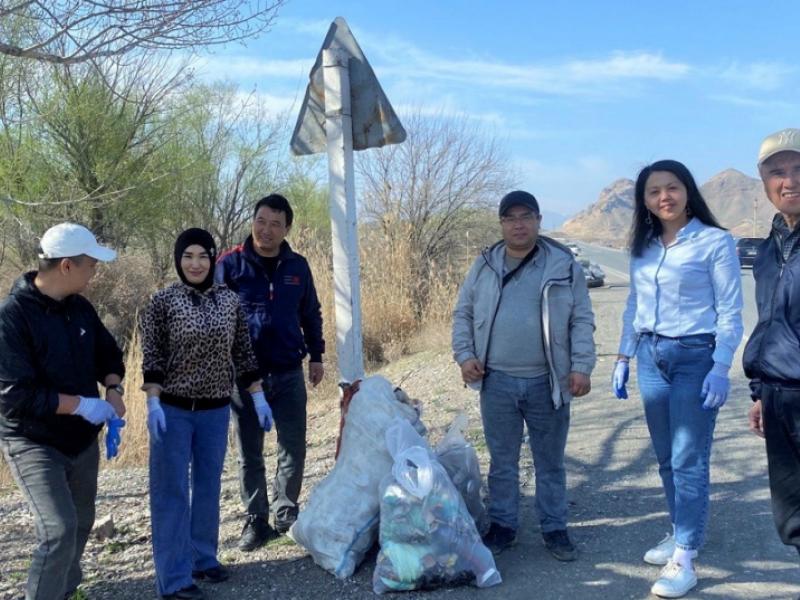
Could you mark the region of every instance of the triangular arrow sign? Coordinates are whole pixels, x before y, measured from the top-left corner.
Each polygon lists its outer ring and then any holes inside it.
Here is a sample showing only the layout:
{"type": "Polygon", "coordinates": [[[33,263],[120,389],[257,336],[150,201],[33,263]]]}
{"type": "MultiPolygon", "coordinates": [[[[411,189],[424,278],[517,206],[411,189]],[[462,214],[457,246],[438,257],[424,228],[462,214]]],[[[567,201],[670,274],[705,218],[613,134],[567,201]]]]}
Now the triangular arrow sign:
{"type": "Polygon", "coordinates": [[[322,51],[329,49],[344,49],[350,56],[349,69],[351,100],[353,149],[360,150],[403,142],[406,138],[406,133],[369,64],[344,19],[338,16],[331,25],[309,76],[310,80],[290,144],[293,155],[304,155],[325,152],[327,148],[325,128],[325,105],[322,66],[322,51]]]}

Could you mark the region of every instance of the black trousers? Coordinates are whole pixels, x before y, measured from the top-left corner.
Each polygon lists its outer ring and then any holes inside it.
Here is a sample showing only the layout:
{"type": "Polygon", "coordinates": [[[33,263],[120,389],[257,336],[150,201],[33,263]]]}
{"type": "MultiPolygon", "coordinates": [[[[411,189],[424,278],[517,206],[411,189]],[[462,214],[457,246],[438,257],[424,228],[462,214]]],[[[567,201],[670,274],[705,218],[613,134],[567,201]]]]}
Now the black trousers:
{"type": "Polygon", "coordinates": [[[787,386],[776,384],[763,384],[762,393],[763,429],[765,433],[773,514],[777,530],[784,544],[794,546],[800,553],[800,385],[787,386]]]}
{"type": "Polygon", "coordinates": [[[268,517],[271,505],[277,523],[290,524],[296,519],[299,509],[298,501],[301,490],[306,452],[307,410],[307,395],[302,366],[293,370],[264,377],[263,383],[266,399],[271,408],[277,433],[277,463],[273,485],[271,503],[267,496],[266,472],[263,453],[265,433],[258,423],[252,399],[245,390],[240,389],[238,396],[233,398],[231,404],[239,456],[240,494],[247,513],[268,517]]]}

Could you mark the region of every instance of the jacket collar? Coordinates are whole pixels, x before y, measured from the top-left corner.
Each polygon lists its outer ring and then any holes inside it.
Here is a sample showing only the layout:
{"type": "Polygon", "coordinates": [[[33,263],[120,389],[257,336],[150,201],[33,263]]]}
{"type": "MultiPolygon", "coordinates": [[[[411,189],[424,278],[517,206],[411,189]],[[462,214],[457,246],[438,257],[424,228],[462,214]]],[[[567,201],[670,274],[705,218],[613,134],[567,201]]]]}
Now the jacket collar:
{"type": "Polygon", "coordinates": [[[11,295],[12,295],[32,301],[42,306],[49,311],[60,311],[65,309],[74,301],[75,295],[70,295],[59,301],[41,292],[34,282],[38,271],[30,271],[25,273],[16,280],[12,286],[11,295]]]}
{"type": "MultiPolygon", "coordinates": [[[[538,249],[536,259],[543,262],[544,268],[544,279],[549,279],[561,268],[565,267],[569,268],[573,259],[571,251],[565,246],[549,237],[540,235],[537,240],[536,245],[538,249]]],[[[504,241],[500,240],[491,246],[484,249],[482,254],[488,265],[498,276],[502,277],[506,246],[504,241]]]]}

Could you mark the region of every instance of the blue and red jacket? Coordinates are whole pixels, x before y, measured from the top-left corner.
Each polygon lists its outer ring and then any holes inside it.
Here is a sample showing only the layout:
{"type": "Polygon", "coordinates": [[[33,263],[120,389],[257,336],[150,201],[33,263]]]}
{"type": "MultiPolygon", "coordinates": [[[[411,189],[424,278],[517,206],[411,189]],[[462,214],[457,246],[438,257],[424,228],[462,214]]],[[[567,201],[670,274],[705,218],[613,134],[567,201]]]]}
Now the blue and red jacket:
{"type": "Polygon", "coordinates": [[[260,369],[264,374],[284,372],[299,367],[306,356],[313,362],[321,362],[325,347],[323,336],[321,310],[310,268],[306,259],[293,251],[286,241],[282,243],[278,257],[278,264],[272,279],[268,275],[261,258],[254,250],[251,235],[244,242],[219,256],[215,271],[215,280],[226,285],[237,293],[248,320],[249,330],[260,369]]]}

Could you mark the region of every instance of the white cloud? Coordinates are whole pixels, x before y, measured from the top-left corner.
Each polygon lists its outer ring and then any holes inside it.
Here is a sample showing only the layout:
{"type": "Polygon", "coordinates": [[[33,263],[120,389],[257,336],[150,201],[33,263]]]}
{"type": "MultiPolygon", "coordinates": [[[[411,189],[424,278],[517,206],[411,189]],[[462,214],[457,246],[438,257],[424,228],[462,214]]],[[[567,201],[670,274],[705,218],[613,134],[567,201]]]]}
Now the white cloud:
{"type": "Polygon", "coordinates": [[[779,63],[760,62],[745,64],[735,62],[724,68],[718,75],[724,81],[762,91],[774,91],[782,87],[797,71],[797,67],[779,63]]]}
{"type": "Polygon", "coordinates": [[[709,99],[733,105],[762,110],[788,110],[797,109],[799,106],[797,102],[792,103],[781,99],[770,99],[756,98],[734,94],[713,94],[709,96],[709,99]]]}
{"type": "Polygon", "coordinates": [[[263,59],[239,55],[215,55],[200,58],[193,65],[197,74],[212,80],[223,79],[236,79],[245,80],[260,77],[272,77],[296,80],[306,78],[316,58],[283,60],[263,59]]]}
{"type": "Polygon", "coordinates": [[[281,30],[286,30],[292,33],[319,37],[321,43],[333,20],[318,19],[316,20],[303,19],[288,17],[281,17],[279,20],[279,26],[281,30]]]}

